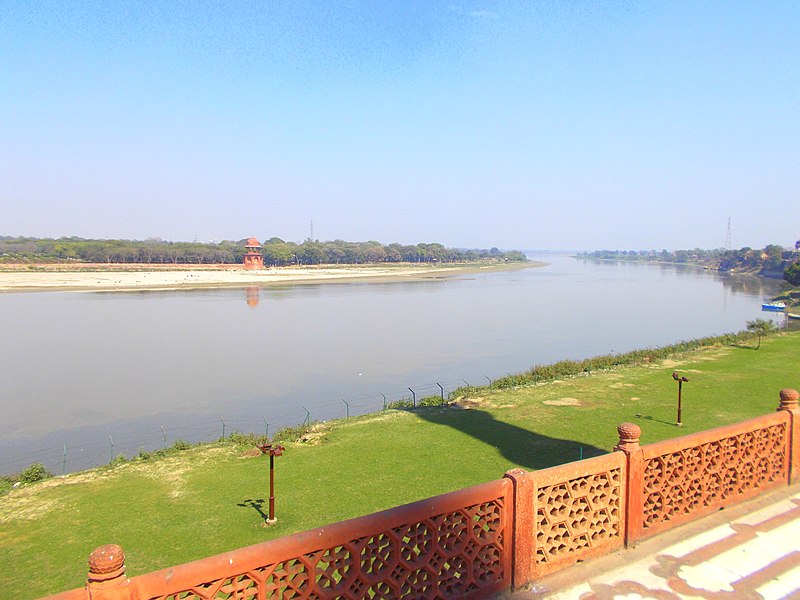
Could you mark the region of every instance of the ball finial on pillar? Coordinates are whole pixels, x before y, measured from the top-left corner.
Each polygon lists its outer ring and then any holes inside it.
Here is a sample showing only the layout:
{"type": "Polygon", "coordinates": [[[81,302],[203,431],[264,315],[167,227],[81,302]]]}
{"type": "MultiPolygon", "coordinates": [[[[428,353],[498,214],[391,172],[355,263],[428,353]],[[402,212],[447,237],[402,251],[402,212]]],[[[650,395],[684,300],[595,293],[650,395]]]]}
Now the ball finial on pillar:
{"type": "Polygon", "coordinates": [[[619,442],[614,448],[616,450],[620,450],[626,452],[631,452],[639,448],[639,442],[641,434],[641,428],[634,423],[628,423],[623,423],[618,426],[619,442]]]}
{"type": "Polygon", "coordinates": [[[786,388],[780,391],[780,406],[777,410],[798,410],[799,406],[798,402],[800,398],[800,394],[796,389],[786,388]]]}
{"type": "Polygon", "coordinates": [[[107,544],[96,549],[92,552],[89,558],[89,578],[96,581],[107,580],[124,573],[125,568],[124,563],[125,556],[122,548],[116,544],[107,544]]]}
{"type": "Polygon", "coordinates": [[[122,548],[116,544],[108,544],[94,549],[89,558],[89,572],[87,578],[86,589],[91,600],[131,600],[129,581],[125,575],[125,557],[122,548]]]}

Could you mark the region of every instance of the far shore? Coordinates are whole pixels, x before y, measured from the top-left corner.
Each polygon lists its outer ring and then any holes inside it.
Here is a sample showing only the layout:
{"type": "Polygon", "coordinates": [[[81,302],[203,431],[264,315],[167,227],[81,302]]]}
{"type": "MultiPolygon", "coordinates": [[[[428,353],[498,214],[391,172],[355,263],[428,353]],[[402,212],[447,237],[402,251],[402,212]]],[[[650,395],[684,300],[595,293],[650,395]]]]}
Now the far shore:
{"type": "Polygon", "coordinates": [[[417,281],[441,279],[490,271],[505,271],[541,267],[547,263],[530,261],[523,263],[504,263],[449,265],[403,264],[397,265],[335,265],[272,267],[261,270],[245,270],[239,265],[88,264],[84,263],[34,264],[0,264],[0,292],[61,291],[143,291],[302,284],[370,282],[417,281]]]}

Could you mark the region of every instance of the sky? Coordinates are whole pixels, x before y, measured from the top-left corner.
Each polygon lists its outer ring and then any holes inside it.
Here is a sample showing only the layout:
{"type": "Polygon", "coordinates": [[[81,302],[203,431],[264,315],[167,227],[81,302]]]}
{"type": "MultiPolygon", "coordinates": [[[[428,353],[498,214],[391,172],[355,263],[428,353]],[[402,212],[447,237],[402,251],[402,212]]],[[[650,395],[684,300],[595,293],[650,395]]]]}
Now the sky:
{"type": "Polygon", "coordinates": [[[529,249],[676,249],[724,247],[730,218],[732,248],[792,245],[800,236],[800,3],[792,1],[604,2],[560,1],[270,1],[253,2],[5,1],[0,2],[0,235],[204,241],[274,236],[295,241],[313,238],[529,249]]]}

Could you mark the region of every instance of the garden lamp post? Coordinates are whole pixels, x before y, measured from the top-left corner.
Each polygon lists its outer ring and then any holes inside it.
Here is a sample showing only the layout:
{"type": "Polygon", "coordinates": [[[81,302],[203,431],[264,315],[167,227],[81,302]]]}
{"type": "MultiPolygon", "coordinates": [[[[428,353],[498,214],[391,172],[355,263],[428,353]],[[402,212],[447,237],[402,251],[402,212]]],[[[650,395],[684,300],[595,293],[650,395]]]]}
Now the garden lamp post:
{"type": "Polygon", "coordinates": [[[677,419],[676,426],[682,426],[682,383],[690,381],[685,377],[679,376],[677,372],[673,372],[672,375],[673,379],[678,382],[678,394],[677,415],[677,419]]]}
{"type": "Polygon", "coordinates": [[[281,456],[285,448],[281,445],[274,445],[270,443],[266,443],[256,446],[261,450],[262,454],[269,454],[270,459],[269,468],[269,484],[270,488],[269,493],[269,511],[268,513],[267,524],[272,524],[276,522],[275,511],[274,480],[274,456],[281,456]]]}

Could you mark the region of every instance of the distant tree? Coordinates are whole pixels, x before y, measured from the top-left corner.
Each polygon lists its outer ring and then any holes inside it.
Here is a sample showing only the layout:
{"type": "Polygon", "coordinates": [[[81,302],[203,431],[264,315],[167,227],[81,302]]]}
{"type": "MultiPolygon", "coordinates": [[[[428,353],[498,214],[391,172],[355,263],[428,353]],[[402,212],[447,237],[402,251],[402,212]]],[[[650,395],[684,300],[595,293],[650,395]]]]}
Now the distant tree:
{"type": "Polygon", "coordinates": [[[275,242],[273,243],[268,243],[262,248],[266,264],[278,266],[288,264],[293,261],[293,251],[285,242],[275,242]]]}
{"type": "Polygon", "coordinates": [[[382,245],[377,242],[368,242],[365,248],[363,254],[365,261],[374,263],[379,262],[386,262],[387,254],[382,245]]]}
{"type": "Polygon", "coordinates": [[[386,248],[386,260],[389,262],[398,262],[402,261],[402,246],[397,243],[391,243],[386,248]]]}
{"type": "Polygon", "coordinates": [[[755,319],[757,320],[747,322],[746,326],[748,331],[755,333],[758,337],[758,344],[756,349],[760,349],[760,346],[762,338],[776,331],[777,329],[776,325],[771,321],[760,319],[755,319]]]}
{"type": "Polygon", "coordinates": [[[319,243],[315,242],[306,241],[299,248],[300,253],[299,256],[300,260],[305,264],[320,264],[324,261],[325,255],[319,243]]]}
{"type": "Polygon", "coordinates": [[[775,271],[779,270],[783,263],[783,247],[776,245],[767,245],[764,250],[764,254],[768,256],[764,266],[764,270],[775,271]]]}
{"type": "Polygon", "coordinates": [[[795,262],[788,267],[784,272],[783,277],[787,282],[796,287],[800,287],[800,263],[795,262]]]}
{"type": "Polygon", "coordinates": [[[526,259],[525,255],[521,251],[513,250],[506,253],[506,258],[508,261],[519,262],[524,262],[526,259]]]}

